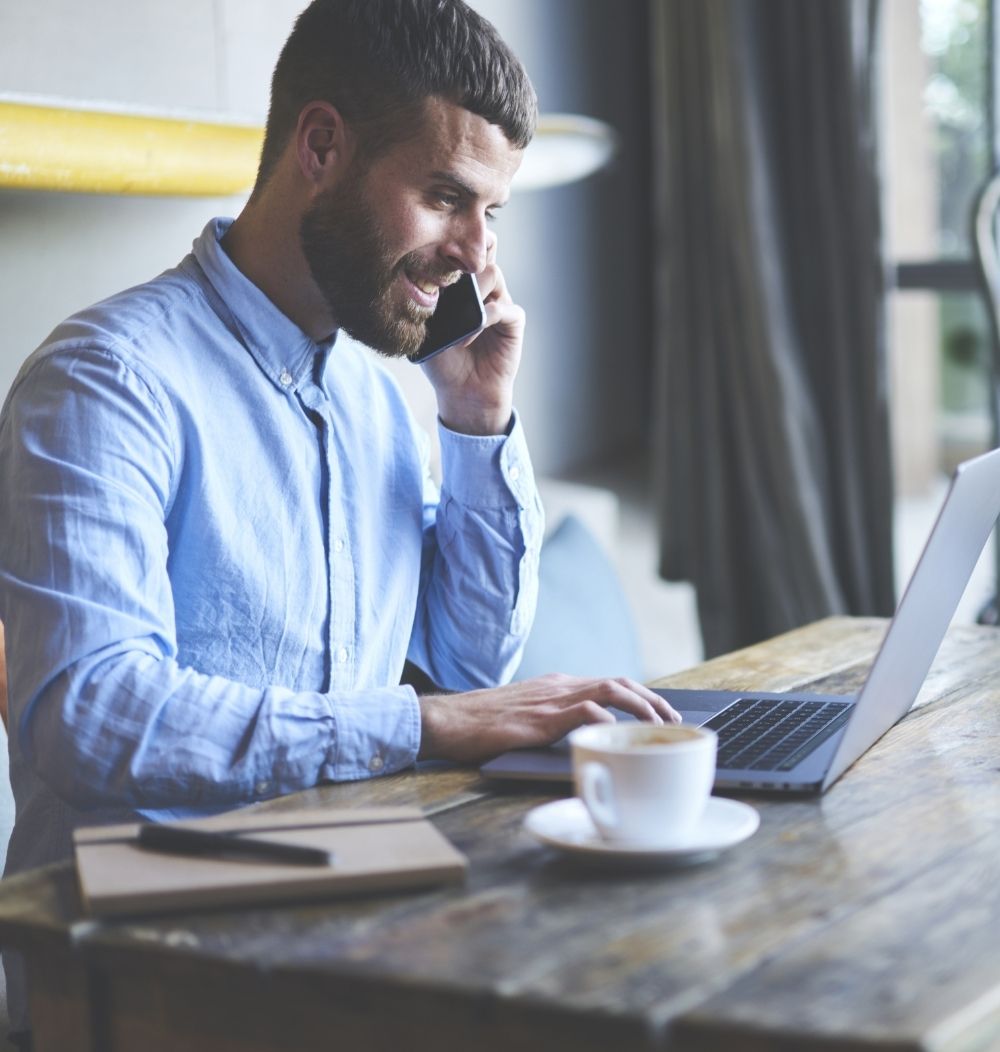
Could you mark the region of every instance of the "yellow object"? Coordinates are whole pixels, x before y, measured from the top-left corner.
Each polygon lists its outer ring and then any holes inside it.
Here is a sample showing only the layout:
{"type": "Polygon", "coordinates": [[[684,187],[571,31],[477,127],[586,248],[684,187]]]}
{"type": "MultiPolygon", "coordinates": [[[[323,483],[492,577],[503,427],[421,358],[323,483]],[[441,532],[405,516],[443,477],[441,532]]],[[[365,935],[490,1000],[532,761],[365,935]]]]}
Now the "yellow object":
{"type": "MultiPolygon", "coordinates": [[[[0,188],[119,194],[211,196],[248,193],[253,186],[263,138],[263,127],[168,116],[115,112],[58,105],[47,99],[0,95],[0,188]]],[[[617,138],[612,128],[592,119],[566,114],[541,115],[536,134],[512,187],[523,190],[559,185],[579,179],[605,166],[617,150],[617,138]]]]}
{"type": "Polygon", "coordinates": [[[254,181],[263,135],[263,128],[156,116],[145,116],[0,101],[0,187],[80,192],[163,195],[228,195],[248,192],[254,181]]]}

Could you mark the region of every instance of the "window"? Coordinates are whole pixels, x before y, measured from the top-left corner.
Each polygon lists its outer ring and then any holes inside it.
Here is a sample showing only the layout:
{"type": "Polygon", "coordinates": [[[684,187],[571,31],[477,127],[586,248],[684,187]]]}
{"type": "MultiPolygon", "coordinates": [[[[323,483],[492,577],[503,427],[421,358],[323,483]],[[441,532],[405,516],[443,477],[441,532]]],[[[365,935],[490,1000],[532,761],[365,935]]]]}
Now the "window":
{"type": "Polygon", "coordinates": [[[975,202],[993,167],[991,53],[992,0],[888,0],[884,8],[885,72],[886,213],[889,255],[895,265],[897,286],[891,307],[895,446],[901,491],[916,492],[965,457],[988,447],[993,437],[989,405],[990,348],[987,316],[981,300],[971,245],[971,215],[975,202]]]}
{"type": "MultiPolygon", "coordinates": [[[[896,482],[896,552],[898,585],[907,579],[937,513],[947,476],[956,463],[993,445],[993,424],[990,407],[991,357],[989,326],[972,251],[972,209],[995,164],[994,23],[1000,0],[883,0],[883,152],[885,179],[884,210],[888,253],[897,277],[889,311],[893,438],[896,482]]],[[[988,546],[959,609],[959,620],[974,620],[997,592],[994,543],[988,546]]]]}

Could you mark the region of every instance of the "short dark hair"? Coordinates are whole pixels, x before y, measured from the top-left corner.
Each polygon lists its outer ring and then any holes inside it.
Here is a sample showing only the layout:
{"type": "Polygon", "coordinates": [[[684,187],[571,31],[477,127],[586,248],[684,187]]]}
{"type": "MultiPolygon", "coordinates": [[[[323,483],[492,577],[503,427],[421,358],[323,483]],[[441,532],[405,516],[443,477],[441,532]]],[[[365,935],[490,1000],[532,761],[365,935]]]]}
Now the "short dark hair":
{"type": "Polygon", "coordinates": [[[272,77],[271,100],[257,180],[258,188],[268,179],[294,130],[303,107],[313,101],[329,101],[358,132],[361,150],[369,157],[402,138],[413,124],[426,98],[439,95],[498,126],[512,145],[522,150],[531,141],[537,117],[537,98],[525,70],[492,25],[460,0],[314,0],[300,15],[282,51],[272,77]]]}

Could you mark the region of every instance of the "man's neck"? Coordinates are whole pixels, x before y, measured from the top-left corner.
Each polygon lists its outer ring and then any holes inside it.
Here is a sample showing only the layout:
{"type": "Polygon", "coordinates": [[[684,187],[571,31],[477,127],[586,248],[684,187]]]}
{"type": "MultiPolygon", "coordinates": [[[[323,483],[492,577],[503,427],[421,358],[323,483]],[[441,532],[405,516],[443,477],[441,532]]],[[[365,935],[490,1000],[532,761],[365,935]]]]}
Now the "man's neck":
{"type": "Polygon", "coordinates": [[[298,230],[298,224],[294,216],[274,214],[273,207],[265,203],[250,201],[222,238],[222,247],[239,270],[251,281],[288,317],[313,339],[319,341],[327,339],[335,330],[335,326],[324,301],[312,278],[294,232],[298,230]]]}

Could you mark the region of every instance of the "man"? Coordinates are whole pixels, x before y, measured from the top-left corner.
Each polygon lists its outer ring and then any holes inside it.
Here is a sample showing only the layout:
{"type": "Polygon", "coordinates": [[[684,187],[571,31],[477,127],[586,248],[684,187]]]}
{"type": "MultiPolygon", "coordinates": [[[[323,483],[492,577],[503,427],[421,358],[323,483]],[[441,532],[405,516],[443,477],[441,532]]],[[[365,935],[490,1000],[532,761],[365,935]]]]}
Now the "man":
{"type": "Polygon", "coordinates": [[[334,779],[359,778],[402,769],[422,757],[475,762],[509,748],[552,741],[579,724],[607,719],[610,703],[651,721],[676,718],[665,702],[637,683],[552,676],[507,687],[533,616],[542,519],[524,439],[511,399],[526,323],[499,270],[490,218],[503,203],[534,126],[535,99],[525,73],[492,28],[458,0],[317,0],[300,17],[277,65],[259,176],[250,201],[236,221],[214,220],[177,268],[71,318],[24,364],[0,418],[0,615],[8,634],[12,780],[18,805],[8,873],[67,854],[73,825],[139,815],[158,819],[216,811],[334,779]],[[477,338],[426,363],[439,407],[443,480],[440,497],[430,484],[420,437],[397,389],[369,352],[336,339],[341,329],[388,356],[415,352],[442,288],[466,271],[479,275],[488,326],[477,338]],[[454,694],[418,695],[399,681],[407,658],[454,694]]]}
{"type": "Polygon", "coordinates": [[[11,715],[11,774],[18,806],[8,873],[66,855],[73,825],[135,816],[162,818],[211,812],[335,779],[357,778],[403,769],[419,757],[475,762],[508,748],[551,741],[581,723],[607,719],[609,703],[651,720],[675,718],[663,701],[637,683],[554,676],[500,688],[516,668],[533,613],[542,516],[512,395],[525,321],[506,288],[488,219],[503,204],[535,121],[535,98],[522,68],[490,26],[457,0],[318,0],[301,15],[277,65],[259,177],[250,202],[235,222],[213,220],[179,267],[70,319],[24,364],[0,419],[0,619],[7,624],[11,715]],[[443,476],[440,498],[429,483],[421,441],[398,390],[366,351],[336,339],[340,328],[387,356],[408,355],[418,347],[442,287],[466,271],[479,275],[488,326],[471,344],[444,352],[425,366],[439,402],[443,476]],[[455,694],[418,695],[399,681],[407,658],[455,694]]]}

